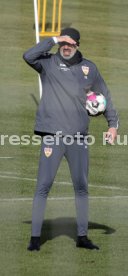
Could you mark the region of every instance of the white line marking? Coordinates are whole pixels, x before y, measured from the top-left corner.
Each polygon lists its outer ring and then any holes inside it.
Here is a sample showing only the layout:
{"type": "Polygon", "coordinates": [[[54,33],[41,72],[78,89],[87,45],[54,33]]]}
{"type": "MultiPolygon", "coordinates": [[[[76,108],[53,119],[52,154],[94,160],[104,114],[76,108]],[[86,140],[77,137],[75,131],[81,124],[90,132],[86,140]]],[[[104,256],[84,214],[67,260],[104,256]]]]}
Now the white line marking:
{"type": "MultiPolygon", "coordinates": [[[[99,188],[106,189],[119,190],[124,191],[128,191],[128,189],[126,188],[124,188],[106,185],[97,185],[89,184],[89,187],[99,188]]],[[[6,175],[1,175],[0,173],[0,178],[14,179],[17,180],[34,181],[34,183],[37,179],[25,177],[12,176],[6,175]]],[[[69,185],[69,186],[73,184],[70,182],[62,182],[54,181],[54,183],[62,185],[69,185]]]]}
{"type": "MultiPolygon", "coordinates": [[[[90,196],[89,198],[93,200],[94,199],[104,199],[102,200],[106,199],[104,200],[113,199],[111,200],[116,199],[127,199],[128,197],[128,196],[109,196],[111,197],[107,196],[90,196]]],[[[31,201],[34,199],[32,198],[2,198],[4,199],[0,198],[0,202],[6,202],[4,201],[10,202],[25,201],[31,201]]],[[[58,201],[73,200],[76,198],[72,197],[49,197],[48,200],[51,201],[58,201]]]]}
{"type": "Polygon", "coordinates": [[[0,171],[0,174],[5,175],[21,175],[21,173],[15,172],[11,171],[13,172],[5,171],[0,171]]]}
{"type": "MultiPolygon", "coordinates": [[[[106,189],[122,190],[124,190],[128,191],[128,189],[127,188],[123,188],[112,186],[107,185],[109,186],[106,185],[94,185],[89,183],[89,187],[101,188],[106,189]]],[[[70,182],[60,182],[54,181],[54,183],[64,185],[69,185],[69,186],[73,184],[70,182]]]]}
{"type": "Polygon", "coordinates": [[[0,198],[0,202],[2,202],[6,201],[10,202],[13,201],[11,202],[24,201],[31,201],[34,199],[30,198],[2,198],[4,199],[0,198]]]}
{"type": "Polygon", "coordinates": [[[0,175],[0,178],[15,179],[18,180],[23,180],[32,181],[36,181],[36,179],[33,179],[25,177],[11,176],[4,175],[0,175]]]}
{"type": "Polygon", "coordinates": [[[0,157],[0,159],[13,159],[15,157],[0,157]]]}
{"type": "Polygon", "coordinates": [[[113,186],[99,185],[95,185],[89,184],[90,187],[94,187],[99,188],[108,189],[119,190],[123,190],[124,192],[124,190],[128,191],[128,189],[126,188],[122,188],[113,186]]]}

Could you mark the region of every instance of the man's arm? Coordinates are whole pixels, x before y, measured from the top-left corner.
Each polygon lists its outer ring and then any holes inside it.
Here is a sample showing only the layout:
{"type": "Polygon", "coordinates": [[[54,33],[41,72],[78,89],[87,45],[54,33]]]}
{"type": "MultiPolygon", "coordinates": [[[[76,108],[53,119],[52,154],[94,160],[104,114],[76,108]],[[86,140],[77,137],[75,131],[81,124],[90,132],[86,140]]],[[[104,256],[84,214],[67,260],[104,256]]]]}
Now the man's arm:
{"type": "Polygon", "coordinates": [[[45,40],[40,42],[33,47],[26,51],[23,55],[23,59],[33,68],[40,73],[41,73],[42,67],[40,60],[47,57],[46,56],[46,55],[56,43],[55,43],[53,38],[47,38],[49,39],[45,39],[45,40]]]}
{"type": "Polygon", "coordinates": [[[46,39],[45,40],[40,42],[35,46],[26,51],[23,55],[24,60],[32,67],[37,71],[40,73],[41,73],[42,67],[40,60],[44,58],[46,58],[47,54],[55,44],[63,42],[67,42],[71,44],[76,44],[76,43],[73,39],[68,36],[57,36],[59,37],[54,37],[46,39]]]}
{"type": "Polygon", "coordinates": [[[118,123],[119,121],[117,113],[113,106],[113,104],[111,98],[110,92],[109,92],[107,87],[105,83],[98,70],[96,72],[96,76],[92,88],[91,86],[91,90],[95,92],[99,92],[103,94],[105,96],[107,103],[106,109],[104,113],[104,115],[108,123],[108,131],[106,133],[106,138],[109,144],[110,142],[110,144],[114,143],[115,140],[117,135],[118,123]]]}

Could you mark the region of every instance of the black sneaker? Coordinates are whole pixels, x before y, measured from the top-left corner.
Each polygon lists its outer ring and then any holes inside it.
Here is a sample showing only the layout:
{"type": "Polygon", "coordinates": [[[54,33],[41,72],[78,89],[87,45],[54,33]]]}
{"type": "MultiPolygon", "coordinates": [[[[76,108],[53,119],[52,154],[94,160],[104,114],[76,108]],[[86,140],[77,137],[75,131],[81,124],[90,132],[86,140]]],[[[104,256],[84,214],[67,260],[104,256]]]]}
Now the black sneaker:
{"type": "Polygon", "coordinates": [[[39,251],[40,249],[40,237],[31,237],[31,239],[28,247],[26,248],[30,251],[35,251],[33,250],[39,251]]]}
{"type": "Polygon", "coordinates": [[[79,247],[93,250],[94,249],[99,250],[99,247],[97,245],[93,244],[91,240],[89,240],[87,236],[78,236],[77,238],[76,247],[79,247]]]}

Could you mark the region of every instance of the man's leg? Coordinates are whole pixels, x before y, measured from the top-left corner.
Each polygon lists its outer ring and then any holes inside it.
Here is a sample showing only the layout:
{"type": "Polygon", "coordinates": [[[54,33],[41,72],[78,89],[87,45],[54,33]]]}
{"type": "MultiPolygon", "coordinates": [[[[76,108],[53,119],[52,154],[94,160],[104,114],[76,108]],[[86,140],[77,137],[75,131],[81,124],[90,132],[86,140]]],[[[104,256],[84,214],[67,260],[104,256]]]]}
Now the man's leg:
{"type": "Polygon", "coordinates": [[[44,214],[45,210],[47,197],[50,189],[54,180],[55,176],[61,160],[64,154],[64,147],[62,142],[60,139],[60,144],[58,145],[54,145],[56,144],[49,146],[49,147],[45,145],[43,141],[42,141],[40,157],[38,173],[36,190],[33,202],[32,219],[32,237],[40,237],[41,233],[41,230],[44,218],[44,214]]]}
{"type": "Polygon", "coordinates": [[[73,183],[74,187],[75,195],[76,213],[77,215],[77,224],[78,236],[82,236],[87,235],[88,229],[88,149],[86,148],[83,139],[83,145],[78,145],[76,139],[73,144],[66,147],[66,156],[69,166],[73,183]]]}
{"type": "Polygon", "coordinates": [[[78,233],[76,246],[85,248],[90,249],[99,249],[99,247],[98,246],[93,244],[91,240],[89,240],[87,236],[88,230],[88,168],[89,162],[88,153],[88,149],[85,145],[83,140],[81,140],[81,144],[83,141],[83,145],[78,145],[76,139],[73,144],[69,146],[66,147],[66,154],[65,154],[68,161],[72,179],[74,187],[75,195],[76,212],[77,218],[77,233],[78,233]]]}

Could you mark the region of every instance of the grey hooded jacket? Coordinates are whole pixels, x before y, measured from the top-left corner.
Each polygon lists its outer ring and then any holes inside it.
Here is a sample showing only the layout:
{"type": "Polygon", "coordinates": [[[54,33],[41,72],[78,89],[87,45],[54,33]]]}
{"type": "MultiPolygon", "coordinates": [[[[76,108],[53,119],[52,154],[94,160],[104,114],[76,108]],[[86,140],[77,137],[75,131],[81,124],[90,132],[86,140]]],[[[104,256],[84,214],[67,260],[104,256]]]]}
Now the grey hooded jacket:
{"type": "Polygon", "coordinates": [[[63,135],[74,135],[79,132],[84,135],[88,134],[89,117],[85,107],[86,99],[86,94],[89,90],[97,92],[101,92],[106,98],[107,102],[107,106],[104,115],[106,117],[109,127],[118,127],[118,118],[115,110],[112,103],[110,94],[106,85],[97,68],[95,64],[88,60],[83,58],[81,62],[75,65],[67,66],[60,58],[59,54],[49,54],[49,52],[55,44],[53,38],[49,38],[42,41],[35,46],[24,53],[23,57],[26,62],[40,74],[43,87],[43,95],[40,101],[36,116],[35,132],[47,133],[51,133],[55,134],[57,131],[61,131],[63,135]]]}

